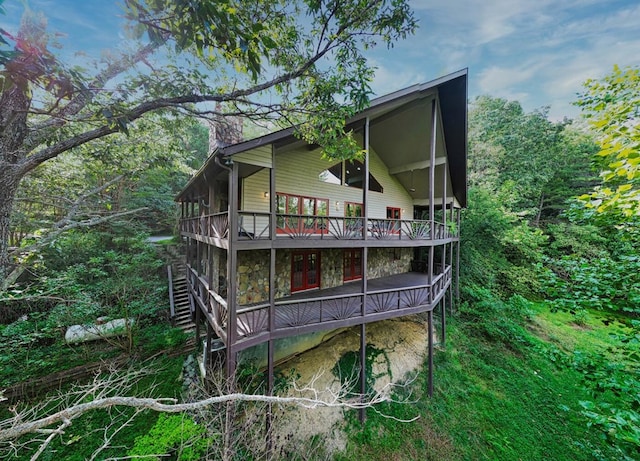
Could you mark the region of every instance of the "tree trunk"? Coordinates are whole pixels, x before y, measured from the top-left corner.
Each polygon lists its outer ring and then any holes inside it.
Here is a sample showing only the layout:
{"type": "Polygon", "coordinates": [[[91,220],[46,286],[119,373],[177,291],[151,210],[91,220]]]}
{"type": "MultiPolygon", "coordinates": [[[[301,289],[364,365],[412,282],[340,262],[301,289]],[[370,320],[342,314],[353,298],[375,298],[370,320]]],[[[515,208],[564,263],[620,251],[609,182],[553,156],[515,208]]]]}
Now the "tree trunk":
{"type": "MultiPolygon", "coordinates": [[[[27,94],[28,86],[27,82],[13,82],[11,87],[2,92],[0,99],[0,246],[0,287],[4,287],[6,278],[10,270],[10,263],[8,251],[10,238],[10,218],[19,184],[25,173],[22,167],[22,162],[26,156],[23,146],[24,140],[27,134],[27,115],[30,104],[30,98],[27,94]]],[[[4,83],[11,85],[8,78],[4,83]]]]}
{"type": "Polygon", "coordinates": [[[17,189],[17,181],[15,181],[15,174],[5,171],[0,179],[0,287],[4,287],[4,282],[6,277],[10,271],[10,262],[8,253],[10,237],[10,217],[17,189]]]}

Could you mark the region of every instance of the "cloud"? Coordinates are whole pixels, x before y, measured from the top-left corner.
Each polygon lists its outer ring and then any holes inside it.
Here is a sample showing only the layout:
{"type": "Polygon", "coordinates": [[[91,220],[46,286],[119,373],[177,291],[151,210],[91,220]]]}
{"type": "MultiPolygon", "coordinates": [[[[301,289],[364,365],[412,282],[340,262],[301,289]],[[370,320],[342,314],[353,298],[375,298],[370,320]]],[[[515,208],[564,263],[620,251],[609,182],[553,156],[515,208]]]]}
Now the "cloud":
{"type": "Polygon", "coordinates": [[[412,69],[398,70],[403,69],[401,65],[396,67],[391,68],[381,63],[374,60],[370,60],[370,64],[377,67],[373,81],[371,86],[376,96],[380,96],[409,86],[418,83],[422,83],[430,79],[425,74],[419,71],[412,69]]]}

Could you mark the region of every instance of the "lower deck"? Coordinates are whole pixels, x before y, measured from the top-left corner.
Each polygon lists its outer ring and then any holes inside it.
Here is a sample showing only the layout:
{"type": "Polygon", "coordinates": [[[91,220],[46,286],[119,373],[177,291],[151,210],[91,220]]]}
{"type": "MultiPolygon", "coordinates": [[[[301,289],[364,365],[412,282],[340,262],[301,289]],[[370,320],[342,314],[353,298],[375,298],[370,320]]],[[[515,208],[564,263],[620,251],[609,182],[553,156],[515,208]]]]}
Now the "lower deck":
{"type": "Polygon", "coordinates": [[[189,283],[191,293],[199,308],[213,329],[226,345],[237,351],[274,339],[288,337],[311,332],[351,326],[433,310],[443,297],[451,283],[451,266],[445,266],[444,271],[434,274],[430,281],[428,274],[420,272],[409,272],[367,280],[365,285],[362,280],[350,282],[336,287],[299,292],[289,296],[277,299],[273,302],[238,306],[235,312],[230,312],[224,299],[209,290],[205,281],[190,269],[189,283]],[[236,327],[229,328],[228,321],[236,327]]]}

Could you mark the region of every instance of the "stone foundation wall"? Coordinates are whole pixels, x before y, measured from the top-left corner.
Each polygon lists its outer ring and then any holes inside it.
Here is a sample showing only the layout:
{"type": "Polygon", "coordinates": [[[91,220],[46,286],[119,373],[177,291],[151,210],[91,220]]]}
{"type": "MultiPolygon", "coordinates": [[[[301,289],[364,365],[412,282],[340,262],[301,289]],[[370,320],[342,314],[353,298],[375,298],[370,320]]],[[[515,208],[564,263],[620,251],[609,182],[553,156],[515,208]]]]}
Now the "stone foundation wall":
{"type": "Polygon", "coordinates": [[[413,258],[413,249],[409,248],[370,248],[368,252],[368,269],[367,274],[368,278],[376,278],[383,277],[410,271],[411,261],[413,258]]]}
{"type": "MultiPolygon", "coordinates": [[[[238,253],[238,269],[237,279],[238,304],[248,304],[266,302],[269,298],[269,250],[260,250],[258,251],[242,251],[238,253]]],[[[383,277],[410,270],[413,253],[412,248],[370,248],[368,255],[368,278],[374,278],[383,277]]],[[[343,285],[343,249],[325,249],[320,251],[321,277],[321,288],[328,288],[343,285]]],[[[277,250],[276,255],[276,274],[275,295],[276,299],[291,295],[291,258],[294,250],[277,250]]]]}
{"type": "Polygon", "coordinates": [[[259,250],[255,251],[238,251],[237,272],[236,280],[237,286],[237,304],[248,304],[266,302],[269,300],[269,250],[259,250]]]}

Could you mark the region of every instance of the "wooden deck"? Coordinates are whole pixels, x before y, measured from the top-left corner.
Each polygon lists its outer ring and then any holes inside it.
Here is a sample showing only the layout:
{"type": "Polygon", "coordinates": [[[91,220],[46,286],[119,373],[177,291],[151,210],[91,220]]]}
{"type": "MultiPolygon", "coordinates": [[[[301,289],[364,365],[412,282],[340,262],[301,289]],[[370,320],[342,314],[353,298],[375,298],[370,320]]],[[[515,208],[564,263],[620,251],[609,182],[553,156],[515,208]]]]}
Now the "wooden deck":
{"type": "MultiPolygon", "coordinates": [[[[240,211],[238,215],[238,227],[233,236],[236,247],[241,249],[267,245],[282,248],[301,246],[318,246],[329,247],[352,246],[354,241],[368,241],[367,245],[376,246],[413,246],[458,239],[455,230],[440,222],[423,220],[375,219],[275,214],[275,235],[271,230],[269,213],[246,212],[240,211]]],[[[182,235],[209,244],[228,249],[231,233],[229,227],[229,216],[227,212],[180,219],[180,230],[182,235]]]]}
{"type": "Polygon", "coordinates": [[[231,342],[234,348],[240,350],[269,340],[318,331],[345,327],[433,310],[444,295],[451,282],[451,268],[447,265],[443,273],[435,274],[430,284],[426,273],[410,272],[368,280],[366,293],[362,291],[362,281],[356,281],[335,287],[298,293],[276,300],[273,306],[268,303],[238,306],[235,316],[230,316],[225,301],[218,295],[208,290],[201,278],[189,277],[192,293],[205,316],[214,329],[228,346],[227,323],[229,318],[235,318],[236,327],[231,342]]]}

